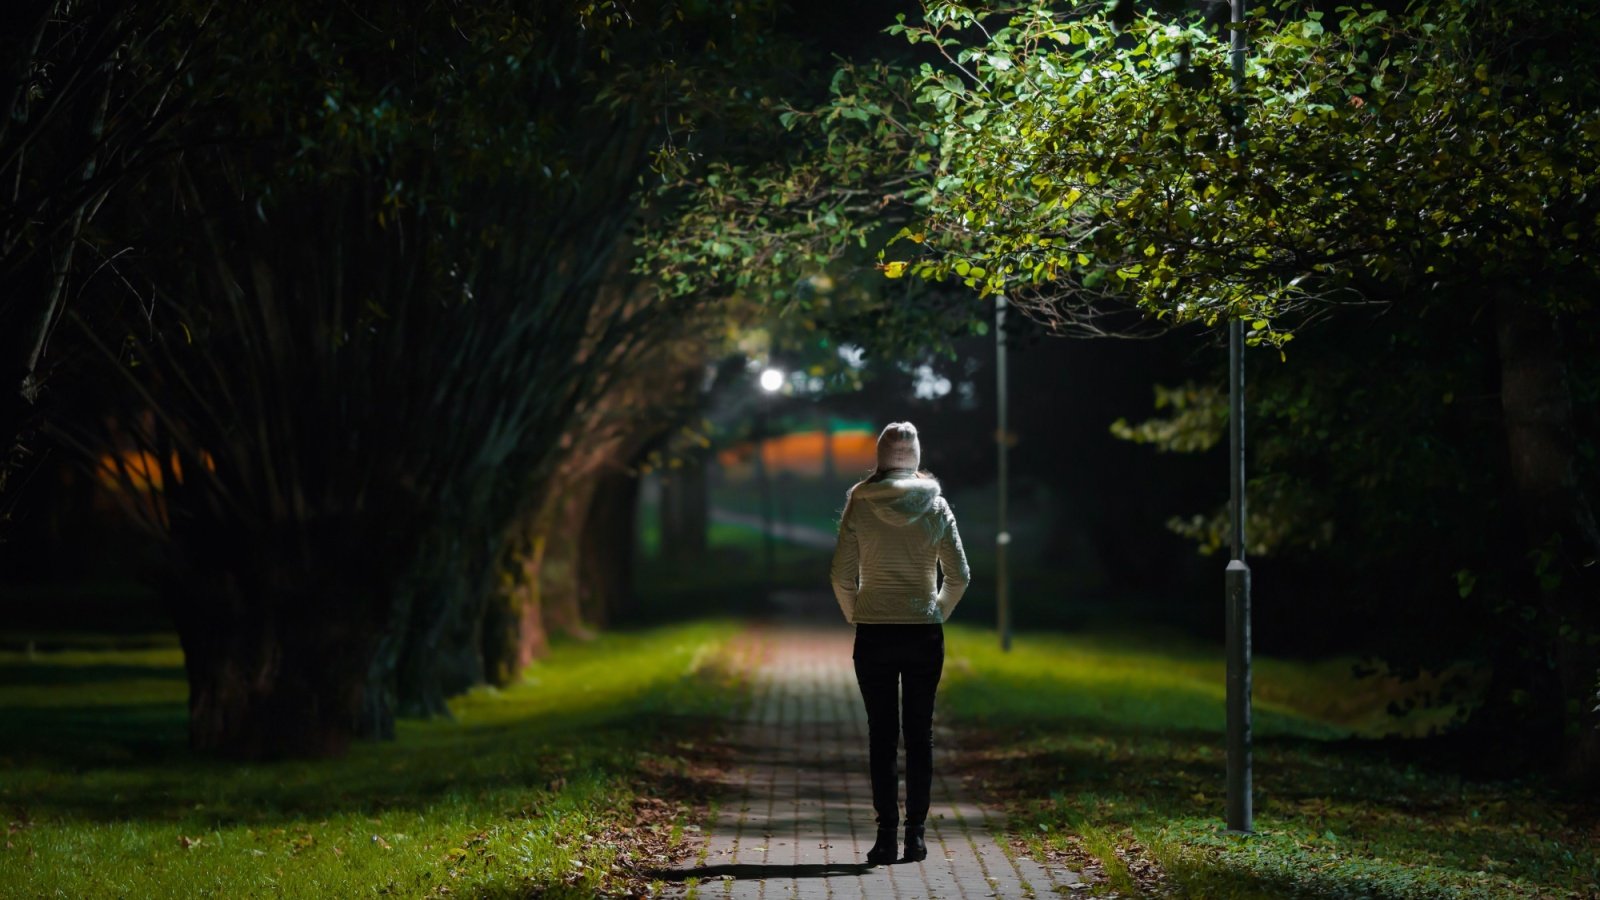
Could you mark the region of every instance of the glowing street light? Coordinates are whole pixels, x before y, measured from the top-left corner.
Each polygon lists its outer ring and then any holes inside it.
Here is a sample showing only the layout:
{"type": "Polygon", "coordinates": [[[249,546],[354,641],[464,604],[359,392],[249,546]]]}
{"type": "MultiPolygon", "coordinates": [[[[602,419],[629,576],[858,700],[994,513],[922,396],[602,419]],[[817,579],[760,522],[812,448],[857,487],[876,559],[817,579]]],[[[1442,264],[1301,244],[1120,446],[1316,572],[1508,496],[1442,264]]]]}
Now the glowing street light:
{"type": "Polygon", "coordinates": [[[775,368],[767,368],[760,374],[759,381],[761,388],[769,394],[777,392],[783,385],[785,377],[783,372],[775,368]]]}

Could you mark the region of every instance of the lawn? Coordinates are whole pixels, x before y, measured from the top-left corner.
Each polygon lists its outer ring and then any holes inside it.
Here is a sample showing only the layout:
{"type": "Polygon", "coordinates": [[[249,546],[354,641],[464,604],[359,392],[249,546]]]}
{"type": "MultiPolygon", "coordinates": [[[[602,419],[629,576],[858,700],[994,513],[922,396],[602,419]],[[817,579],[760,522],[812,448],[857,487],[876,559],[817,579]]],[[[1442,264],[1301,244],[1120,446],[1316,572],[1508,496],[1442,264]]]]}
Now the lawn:
{"type": "MultiPolygon", "coordinates": [[[[396,742],[358,745],[344,760],[240,765],[200,758],[185,750],[181,653],[170,643],[0,655],[0,806],[9,827],[0,861],[0,895],[26,897],[603,896],[641,887],[640,877],[680,850],[703,774],[692,769],[717,753],[703,745],[709,722],[742,695],[718,660],[736,624],[719,620],[605,635],[590,643],[562,643],[516,687],[458,698],[453,721],[404,722],[396,742]]],[[[989,632],[952,625],[940,716],[960,734],[961,764],[1009,804],[1012,831],[1029,848],[1087,873],[1091,896],[1422,898],[1600,897],[1596,813],[1533,778],[1512,782],[1466,778],[1427,754],[1433,743],[1414,737],[1449,724],[1453,709],[1423,709],[1397,721],[1384,711],[1415,689],[1388,676],[1353,677],[1350,659],[1309,662],[1258,659],[1256,674],[1257,835],[1242,838],[1222,832],[1222,663],[1215,649],[1176,638],[1026,633],[1003,655],[989,632]]]]}
{"type": "Polygon", "coordinates": [[[1223,832],[1223,665],[1219,651],[1177,639],[1073,635],[1021,634],[1009,655],[999,652],[992,633],[952,626],[940,714],[963,734],[963,763],[1009,803],[1012,831],[1035,851],[1090,873],[1094,895],[1218,898],[1600,898],[1600,830],[1595,811],[1534,778],[1495,782],[1464,777],[1429,752],[1438,742],[1382,734],[1421,734],[1448,724],[1454,709],[1419,709],[1399,720],[1384,712],[1392,701],[1403,702],[1414,688],[1384,675],[1356,678],[1349,659],[1310,663],[1258,659],[1255,670],[1256,835],[1238,836],[1223,832]]]}
{"type": "Polygon", "coordinates": [[[197,757],[183,746],[185,685],[177,646],[0,654],[0,809],[9,825],[0,863],[0,895],[23,897],[178,897],[523,896],[590,897],[638,886],[638,874],[666,862],[691,811],[672,784],[681,779],[705,722],[739,694],[714,663],[734,624],[717,621],[606,635],[590,643],[561,643],[514,688],[475,692],[452,703],[454,721],[402,722],[396,742],[360,744],[345,758],[334,761],[239,765],[197,757]]]}

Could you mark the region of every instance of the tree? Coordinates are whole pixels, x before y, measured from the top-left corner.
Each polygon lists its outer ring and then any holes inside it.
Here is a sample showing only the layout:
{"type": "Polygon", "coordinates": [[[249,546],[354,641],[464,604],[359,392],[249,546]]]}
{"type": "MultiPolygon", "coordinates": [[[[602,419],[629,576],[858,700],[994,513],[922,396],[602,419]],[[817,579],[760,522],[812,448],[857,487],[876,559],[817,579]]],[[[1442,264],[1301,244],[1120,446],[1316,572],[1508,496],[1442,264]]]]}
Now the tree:
{"type": "MultiPolygon", "coordinates": [[[[18,496],[7,489],[13,475],[28,471],[39,450],[38,433],[50,423],[46,391],[54,365],[49,351],[74,295],[82,295],[91,281],[118,277],[118,258],[129,248],[94,232],[97,216],[153,166],[176,150],[173,129],[196,99],[181,89],[181,80],[193,74],[193,47],[206,34],[206,13],[191,18],[157,6],[83,0],[31,0],[8,5],[0,15],[0,94],[5,104],[0,121],[0,183],[7,185],[0,209],[0,279],[8,288],[0,300],[0,361],[7,372],[0,398],[0,540],[18,496]]],[[[120,286],[112,294],[126,297],[120,286]]]]}
{"type": "Polygon", "coordinates": [[[1600,667],[1600,626],[1592,601],[1600,538],[1584,485],[1562,329],[1591,329],[1600,264],[1592,249],[1600,212],[1600,100],[1593,41],[1570,38],[1600,33],[1600,14],[1582,3],[1517,7],[1463,2],[1418,4],[1401,16],[1370,7],[1343,9],[1336,24],[1299,3],[1284,3],[1252,16],[1245,90],[1234,94],[1225,50],[1204,21],[1139,17],[1123,22],[1091,9],[1061,14],[1046,3],[1024,6],[999,23],[956,4],[930,3],[921,23],[894,29],[944,58],[914,77],[923,127],[940,148],[920,184],[926,215],[900,234],[914,243],[909,257],[885,262],[888,274],[957,280],[984,293],[1002,291],[1063,328],[1096,331],[1108,311],[1132,308],[1159,324],[1248,320],[1251,344],[1284,347],[1299,328],[1346,303],[1386,303],[1414,314],[1493,316],[1511,486],[1523,521],[1523,547],[1533,561],[1524,574],[1558,684],[1542,720],[1565,743],[1567,772],[1591,780],[1600,772],[1600,714],[1592,710],[1600,667]]]}
{"type": "Polygon", "coordinates": [[[632,351],[659,339],[710,297],[634,294],[630,244],[650,176],[710,112],[736,117],[745,99],[727,91],[751,58],[714,49],[736,47],[753,5],[507,3],[458,8],[406,4],[366,16],[313,3],[227,9],[216,25],[215,78],[195,87],[211,99],[207,114],[187,123],[198,149],[178,159],[121,214],[128,231],[163,236],[139,270],[158,288],[156,327],[130,328],[123,348],[103,345],[130,390],[110,434],[73,433],[85,449],[132,439],[161,474],[159,498],[129,504],[171,549],[171,605],[185,648],[191,687],[191,736],[196,747],[245,757],[337,753],[355,733],[391,734],[394,712],[440,713],[445,697],[486,678],[484,627],[519,520],[558,494],[566,443],[632,351]]]}
{"type": "Polygon", "coordinates": [[[1275,348],[1282,361],[1296,333],[1346,307],[1392,308],[1408,317],[1492,318],[1507,467],[1501,475],[1524,522],[1516,566],[1508,573],[1536,624],[1518,632],[1533,655],[1560,674],[1548,691],[1524,682],[1545,740],[1564,745],[1568,772],[1586,780],[1600,772],[1600,712],[1593,711],[1600,672],[1600,626],[1593,603],[1600,539],[1587,493],[1595,481],[1574,413],[1571,332],[1592,333],[1600,263],[1592,248],[1600,222],[1600,87],[1595,79],[1600,13],[1585,4],[1416,3],[1401,14],[1367,5],[1334,11],[1288,0],[1251,13],[1244,90],[1235,92],[1224,27],[1197,11],[1140,15],[1133,4],[1021,3],[996,12],[932,0],[918,19],[891,26],[923,60],[839,67],[829,104],[782,112],[798,140],[792,155],[767,165],[729,166],[701,184],[699,212],[661,242],[684,283],[745,278],[743,259],[839,259],[853,246],[884,245],[879,265],[887,277],[966,286],[981,297],[998,292],[1062,334],[1117,336],[1244,319],[1251,345],[1275,348]]]}

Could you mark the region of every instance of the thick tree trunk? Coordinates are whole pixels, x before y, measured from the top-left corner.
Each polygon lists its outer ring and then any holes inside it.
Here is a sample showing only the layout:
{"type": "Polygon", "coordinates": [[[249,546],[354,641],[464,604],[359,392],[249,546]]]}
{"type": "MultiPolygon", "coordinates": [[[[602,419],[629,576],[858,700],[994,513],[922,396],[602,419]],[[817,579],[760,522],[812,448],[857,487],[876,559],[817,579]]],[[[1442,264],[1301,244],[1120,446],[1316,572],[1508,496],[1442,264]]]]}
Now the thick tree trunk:
{"type": "Polygon", "coordinates": [[[593,633],[584,619],[580,591],[579,553],[580,539],[594,486],[593,481],[573,488],[557,501],[556,514],[546,532],[547,548],[541,571],[541,594],[542,620],[547,630],[582,638],[592,637],[593,633]]]}
{"type": "Polygon", "coordinates": [[[441,541],[433,558],[423,561],[418,576],[419,590],[413,601],[396,665],[395,684],[398,714],[409,717],[449,716],[448,699],[486,681],[483,628],[494,590],[494,560],[498,552],[498,541],[479,535],[454,535],[441,541]]]}
{"type": "MultiPolygon", "coordinates": [[[[533,574],[533,579],[526,588],[526,598],[519,608],[517,638],[516,670],[519,674],[535,661],[547,655],[549,648],[548,632],[545,626],[540,582],[541,572],[537,567],[533,574]]],[[[545,542],[540,538],[541,549],[545,542]]]]}
{"type": "Polygon", "coordinates": [[[521,560],[519,601],[514,608],[516,625],[515,642],[515,671],[519,674],[536,660],[548,654],[548,636],[544,623],[542,583],[545,553],[548,542],[545,535],[541,533],[533,537],[531,551],[521,560]]]}
{"type": "Polygon", "coordinates": [[[263,759],[334,756],[343,753],[356,733],[374,644],[372,623],[340,619],[341,608],[300,602],[278,607],[241,596],[235,604],[207,596],[204,601],[184,604],[178,623],[190,688],[190,740],[195,749],[241,759],[263,759]]]}
{"type": "Polygon", "coordinates": [[[1537,605],[1553,645],[1548,648],[1559,693],[1551,710],[1559,723],[1563,770],[1569,779],[1592,788],[1600,784],[1600,715],[1595,711],[1600,673],[1600,651],[1587,638],[1600,632],[1600,563],[1600,531],[1576,473],[1578,453],[1573,424],[1572,402],[1559,332],[1552,318],[1534,303],[1503,291],[1496,298],[1497,341],[1501,368],[1501,391],[1512,478],[1526,535],[1528,557],[1535,561],[1537,605]]]}
{"type": "Polygon", "coordinates": [[[393,740],[395,736],[395,722],[398,699],[395,677],[404,640],[407,608],[401,608],[397,621],[378,638],[368,672],[367,683],[357,721],[356,736],[367,740],[393,740]]]}
{"type": "Polygon", "coordinates": [[[539,579],[545,541],[542,536],[536,536],[509,555],[503,575],[485,616],[481,633],[485,674],[489,684],[505,686],[516,681],[528,665],[545,654],[548,648],[541,612],[539,579]]]}
{"type": "Polygon", "coordinates": [[[635,528],[639,482],[637,477],[617,469],[601,475],[591,497],[579,546],[579,579],[586,621],[603,626],[625,618],[632,610],[635,528]]]}
{"type": "Polygon", "coordinates": [[[454,562],[459,571],[455,582],[457,591],[444,631],[442,652],[435,662],[441,690],[447,698],[456,696],[486,682],[487,673],[483,649],[483,629],[494,594],[497,559],[500,551],[500,541],[480,531],[464,542],[463,552],[454,562]]]}
{"type": "MultiPolygon", "coordinates": [[[[359,733],[373,658],[393,607],[392,586],[379,557],[350,553],[351,520],[333,516],[251,529],[230,528],[213,520],[177,519],[174,524],[172,579],[166,594],[184,653],[189,685],[190,740],[196,750],[242,759],[338,756],[359,733]]],[[[168,474],[169,494],[182,495],[182,482],[168,474]]]]}
{"type": "Polygon", "coordinates": [[[402,641],[394,675],[397,715],[410,718],[446,717],[450,715],[439,671],[441,659],[446,652],[445,637],[452,613],[451,601],[456,585],[448,572],[434,571],[419,587],[402,641]]]}

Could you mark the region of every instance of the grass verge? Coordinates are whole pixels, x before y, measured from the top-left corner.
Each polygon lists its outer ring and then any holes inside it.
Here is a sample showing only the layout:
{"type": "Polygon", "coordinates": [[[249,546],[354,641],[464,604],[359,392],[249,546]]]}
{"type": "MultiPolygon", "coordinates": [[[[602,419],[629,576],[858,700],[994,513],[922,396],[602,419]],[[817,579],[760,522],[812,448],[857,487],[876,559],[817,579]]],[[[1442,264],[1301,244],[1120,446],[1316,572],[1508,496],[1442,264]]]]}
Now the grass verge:
{"type": "Polygon", "coordinates": [[[636,874],[672,861],[687,850],[682,833],[695,828],[688,786],[704,774],[693,769],[702,724],[738,695],[717,664],[734,623],[702,622],[559,644],[512,689],[478,691],[452,702],[454,721],[402,722],[398,741],[358,745],[345,759],[240,766],[196,756],[184,747],[185,685],[177,647],[0,655],[0,809],[8,823],[0,864],[0,895],[23,897],[340,897],[371,896],[566,897],[635,896],[651,892],[636,874]]]}
{"type": "Polygon", "coordinates": [[[1255,670],[1255,768],[1256,835],[1240,836],[1223,832],[1223,664],[1220,651],[1185,643],[1099,636],[1019,635],[1010,654],[1000,653],[990,632],[951,626],[941,712],[965,734],[963,763],[1009,805],[1014,844],[1086,872],[1092,896],[1231,898],[1600,898],[1600,823],[1594,810],[1534,779],[1491,782],[1466,778],[1428,756],[1426,741],[1381,735],[1397,731],[1423,734],[1450,721],[1451,709],[1418,710],[1399,723],[1383,712],[1413,689],[1391,677],[1355,678],[1349,660],[1304,663],[1258,658],[1255,670]]]}

